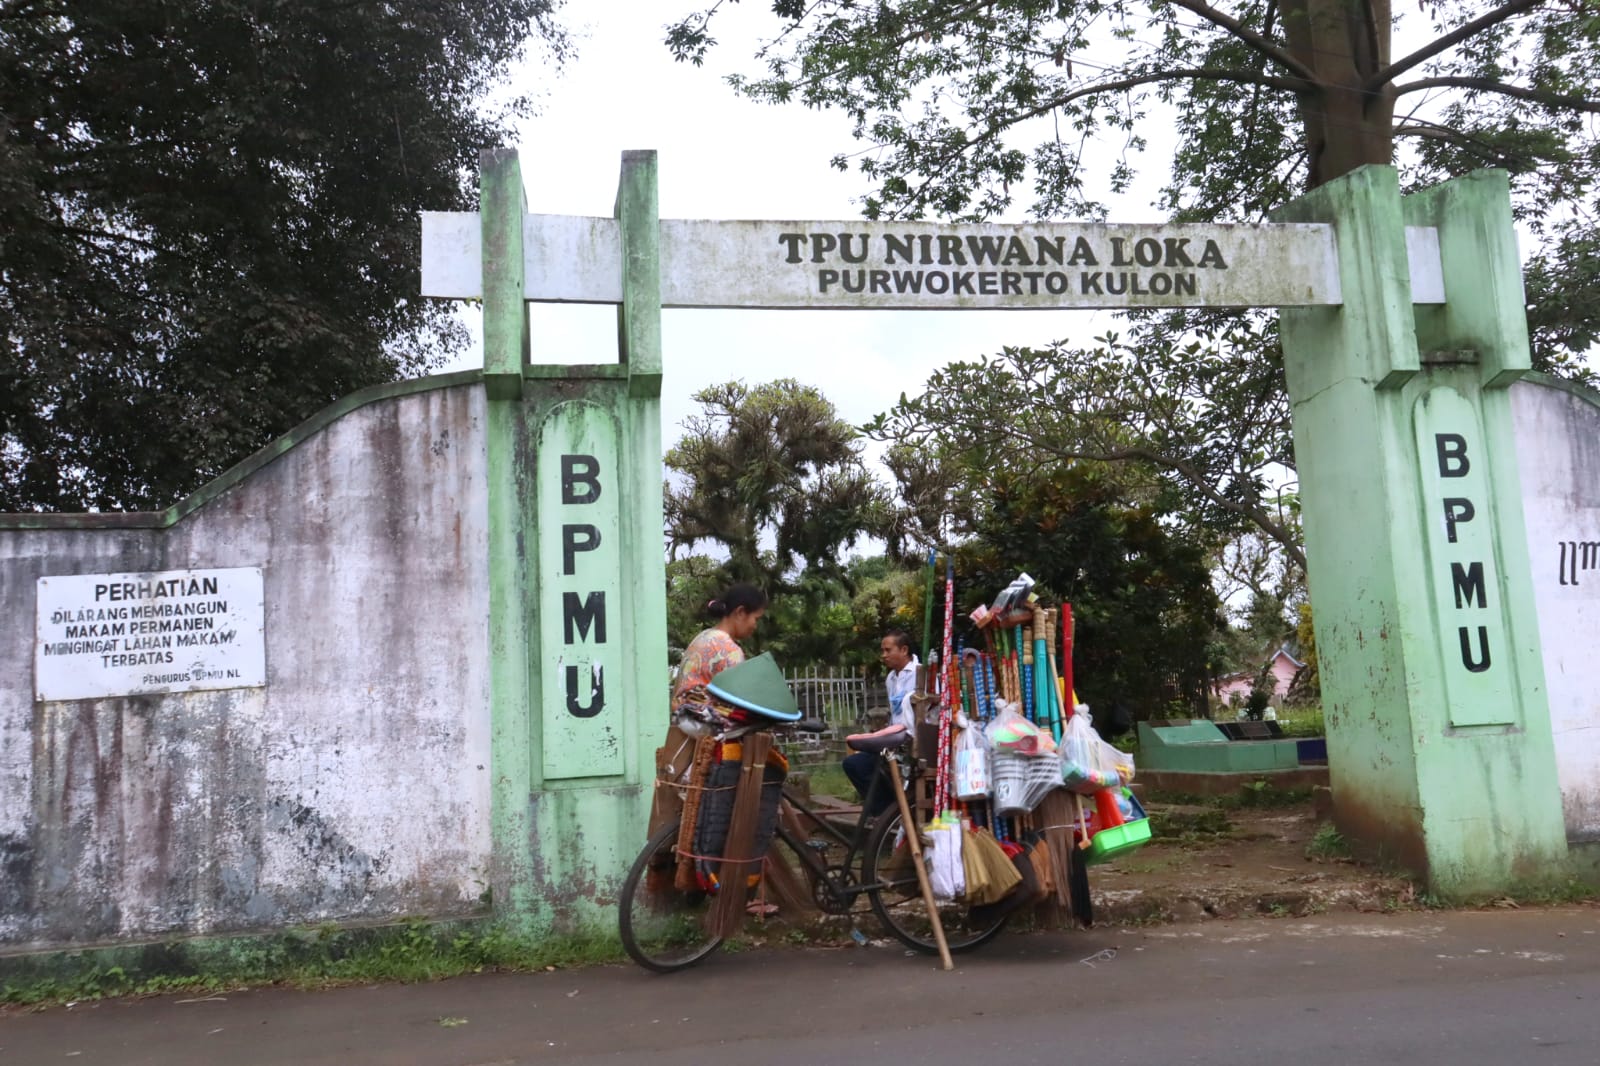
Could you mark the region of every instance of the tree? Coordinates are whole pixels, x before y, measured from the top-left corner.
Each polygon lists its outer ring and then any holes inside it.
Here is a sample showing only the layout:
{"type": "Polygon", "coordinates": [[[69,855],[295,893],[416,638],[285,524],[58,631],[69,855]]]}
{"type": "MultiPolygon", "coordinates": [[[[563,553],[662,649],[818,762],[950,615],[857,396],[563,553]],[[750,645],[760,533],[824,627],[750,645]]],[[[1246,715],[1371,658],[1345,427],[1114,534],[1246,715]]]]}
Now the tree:
{"type": "Polygon", "coordinates": [[[1225,329],[1219,333],[1197,332],[1180,346],[1123,342],[1116,334],[1102,338],[1100,348],[1078,349],[1056,344],[1043,349],[1007,348],[998,356],[956,363],[932,373],[922,394],[907,398],[865,426],[868,434],[917,453],[939,440],[962,452],[1025,452],[1059,463],[1134,463],[1152,471],[1155,481],[1186,501],[1180,512],[1191,528],[1220,533],[1254,527],[1278,543],[1295,567],[1304,568],[1297,522],[1285,512],[1274,477],[1293,464],[1287,397],[1281,386],[1281,368],[1260,358],[1254,343],[1239,344],[1237,331],[1225,329]]]}
{"type": "Polygon", "coordinates": [[[667,620],[669,657],[675,664],[695,635],[711,624],[706,606],[730,584],[725,567],[721,562],[705,555],[692,554],[670,560],[666,563],[667,601],[667,620]]]}
{"type": "Polygon", "coordinates": [[[975,506],[957,519],[964,535],[956,548],[958,611],[966,614],[1025,569],[1047,600],[1071,602],[1074,622],[1074,677],[1077,694],[1103,718],[1119,703],[1142,719],[1160,714],[1170,701],[1181,700],[1194,712],[1204,711],[1210,674],[1209,654],[1219,605],[1210,581],[1207,538],[1191,536],[1170,522],[1162,501],[1120,477],[1124,470],[1102,464],[1033,463],[1026,453],[1013,453],[1009,461],[969,454],[949,459],[960,466],[964,497],[975,506]]]}
{"type": "Polygon", "coordinates": [[[694,398],[703,412],[686,420],[684,437],[666,454],[665,465],[679,477],[664,490],[667,548],[673,554],[709,540],[728,553],[727,571],[733,579],[758,582],[772,594],[800,590],[795,575],[801,565],[808,577],[833,579],[853,594],[844,553],[864,536],[881,532],[887,521],[888,496],[862,463],[858,432],[838,417],[832,404],[815,388],[784,379],[752,387],[736,381],[701,390],[694,398]]]}
{"type": "MultiPolygon", "coordinates": [[[[1526,274],[1536,367],[1577,377],[1591,373],[1581,362],[1600,334],[1599,127],[1585,117],[1600,111],[1600,12],[1578,0],[1420,0],[1402,20],[1387,0],[979,0],[774,1],[781,29],[760,52],[764,76],[731,78],[735,90],[756,100],[844,110],[864,148],[833,163],[858,169],[874,186],[862,203],[867,217],[986,219],[1008,210],[1026,188],[1036,217],[1104,217],[1087,175],[1106,171],[1112,193],[1130,188],[1139,155],[1157,143],[1170,150],[1170,173],[1158,205],[1178,221],[1261,221],[1299,187],[1314,187],[1367,163],[1394,163],[1410,189],[1488,165],[1511,171],[1516,218],[1535,240],[1526,274]],[[1153,143],[1147,131],[1170,125],[1173,135],[1153,143]]],[[[1293,461],[1275,322],[1261,313],[1209,312],[1135,314],[1129,336],[1086,349],[1011,349],[996,359],[949,368],[945,383],[988,372],[1012,386],[993,409],[1029,412],[1027,443],[1049,453],[1148,465],[1192,495],[1192,509],[1255,524],[1296,556],[1295,531],[1273,518],[1273,482],[1293,461]],[[1094,371],[1104,361],[1119,375],[1144,366],[1137,388],[1094,371]],[[1039,375],[1059,363],[1055,391],[1044,395],[1039,375]]],[[[670,26],[666,43],[679,58],[699,63],[711,43],[712,7],[670,26]]],[[[967,409],[911,403],[902,423],[964,433],[967,409]]]]}
{"type": "Polygon", "coordinates": [[[0,407],[0,510],[164,507],[337,397],[356,388],[421,371],[467,340],[446,306],[418,299],[420,210],[469,208],[478,148],[503,143],[511,118],[530,110],[525,94],[492,108],[483,102],[534,39],[559,63],[568,45],[551,12],[560,0],[281,2],[123,0],[0,0],[0,407]]]}

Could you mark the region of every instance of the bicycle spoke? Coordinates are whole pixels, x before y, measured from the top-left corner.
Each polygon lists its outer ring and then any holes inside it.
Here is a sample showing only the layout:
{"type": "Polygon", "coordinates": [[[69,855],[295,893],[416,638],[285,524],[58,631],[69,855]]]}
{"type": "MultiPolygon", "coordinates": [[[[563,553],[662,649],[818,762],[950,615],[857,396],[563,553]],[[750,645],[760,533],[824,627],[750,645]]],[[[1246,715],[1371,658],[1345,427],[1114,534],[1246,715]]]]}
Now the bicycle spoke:
{"type": "MultiPolygon", "coordinates": [[[[910,854],[901,832],[899,812],[891,812],[881,821],[869,840],[867,852],[863,859],[863,876],[883,883],[869,894],[874,911],[887,930],[910,947],[928,954],[937,950],[932,921],[922,897],[910,854]]],[[[951,952],[971,950],[995,936],[1004,925],[1004,917],[973,923],[970,907],[960,900],[939,902],[937,910],[951,952]]]]}
{"type": "Polygon", "coordinates": [[[628,954],[641,965],[660,972],[670,972],[699,962],[722,942],[708,931],[708,915],[715,897],[699,890],[683,891],[675,887],[677,823],[659,830],[638,857],[623,887],[620,902],[620,934],[628,954]]]}

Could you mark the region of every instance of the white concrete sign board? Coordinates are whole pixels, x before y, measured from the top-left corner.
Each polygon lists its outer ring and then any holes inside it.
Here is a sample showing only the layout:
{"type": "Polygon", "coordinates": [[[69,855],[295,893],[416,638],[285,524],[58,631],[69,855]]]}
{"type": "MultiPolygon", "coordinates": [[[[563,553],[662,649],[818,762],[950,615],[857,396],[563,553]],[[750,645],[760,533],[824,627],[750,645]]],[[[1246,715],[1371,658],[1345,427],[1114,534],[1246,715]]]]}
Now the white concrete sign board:
{"type": "Polygon", "coordinates": [[[154,572],[48,576],[37,579],[35,690],[39,702],[265,686],[264,585],[260,567],[154,572]]]}
{"type": "MultiPolygon", "coordinates": [[[[1321,224],[1195,225],[1090,223],[960,224],[848,221],[736,221],[663,219],[659,222],[662,306],[670,308],[877,309],[1025,309],[1209,306],[1214,307],[1338,305],[1342,300],[1333,228],[1321,224]]],[[[603,218],[529,214],[523,220],[525,299],[538,302],[620,303],[621,299],[621,239],[617,221],[603,218]]],[[[422,291],[425,296],[469,299],[482,297],[480,216],[473,213],[424,213],[422,291]]],[[[1443,303],[1442,273],[1436,230],[1412,227],[1407,234],[1414,303],[1443,303]]]]}

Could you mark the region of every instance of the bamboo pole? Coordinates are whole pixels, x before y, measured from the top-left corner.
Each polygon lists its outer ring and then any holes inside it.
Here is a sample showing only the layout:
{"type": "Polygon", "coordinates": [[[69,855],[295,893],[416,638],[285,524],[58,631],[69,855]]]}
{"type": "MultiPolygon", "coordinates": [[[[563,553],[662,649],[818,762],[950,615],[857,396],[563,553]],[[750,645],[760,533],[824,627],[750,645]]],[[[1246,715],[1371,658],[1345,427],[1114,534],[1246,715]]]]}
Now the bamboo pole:
{"type": "Polygon", "coordinates": [[[916,824],[906,797],[897,760],[892,757],[886,757],[887,762],[902,821],[924,903],[928,910],[943,968],[946,972],[954,968],[936,902],[922,857],[919,828],[916,824]]]}

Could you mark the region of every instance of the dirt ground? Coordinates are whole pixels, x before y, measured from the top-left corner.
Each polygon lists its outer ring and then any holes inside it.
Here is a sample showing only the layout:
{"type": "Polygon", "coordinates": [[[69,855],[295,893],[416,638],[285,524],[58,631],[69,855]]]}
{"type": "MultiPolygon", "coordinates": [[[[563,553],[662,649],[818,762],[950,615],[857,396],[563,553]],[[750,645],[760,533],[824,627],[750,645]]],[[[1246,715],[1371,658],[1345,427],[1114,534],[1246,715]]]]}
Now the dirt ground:
{"type": "Polygon", "coordinates": [[[1344,856],[1329,828],[1319,837],[1319,824],[1310,801],[1289,806],[1245,807],[1172,805],[1148,801],[1155,837],[1140,851],[1090,870],[1098,922],[1201,921],[1218,918],[1301,915],[1340,910],[1389,911],[1413,902],[1415,889],[1410,880],[1356,863],[1344,856]],[[1308,848],[1318,856],[1308,859],[1308,848]]]}
{"type": "MultiPolygon", "coordinates": [[[[1090,869],[1090,884],[1097,925],[1132,925],[1298,916],[1344,911],[1381,912],[1401,909],[1415,902],[1416,887],[1405,877],[1354,862],[1343,853],[1342,842],[1319,822],[1311,800],[1257,807],[1221,801],[1170,804],[1156,795],[1143,800],[1152,820],[1153,840],[1138,851],[1090,869]]],[[[821,940],[842,936],[853,926],[870,937],[879,936],[874,919],[863,914],[844,919],[813,918],[812,935],[821,940]]],[[[781,919],[762,930],[757,922],[747,927],[755,944],[767,939],[801,939],[796,927],[781,919]]],[[[820,805],[832,806],[830,797],[812,796],[820,805]]]]}

